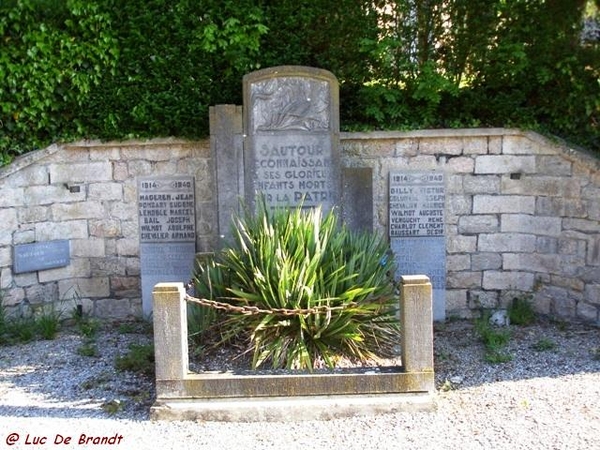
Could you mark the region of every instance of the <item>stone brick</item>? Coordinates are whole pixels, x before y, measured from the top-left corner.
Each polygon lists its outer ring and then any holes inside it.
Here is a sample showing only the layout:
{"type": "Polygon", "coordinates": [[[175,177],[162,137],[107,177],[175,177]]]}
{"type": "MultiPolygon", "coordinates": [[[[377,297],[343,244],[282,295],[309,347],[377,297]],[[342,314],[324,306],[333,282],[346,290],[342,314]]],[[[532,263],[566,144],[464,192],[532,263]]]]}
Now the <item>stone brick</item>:
{"type": "Polygon", "coordinates": [[[54,302],[58,301],[60,298],[58,291],[58,287],[56,282],[51,282],[53,283],[37,284],[25,288],[25,297],[30,303],[35,304],[54,302]]]}
{"type": "Polygon", "coordinates": [[[561,219],[557,217],[552,217],[536,216],[520,214],[503,214],[501,217],[501,224],[500,229],[502,232],[527,233],[546,236],[552,236],[556,237],[560,236],[562,228],[561,225],[561,219]]]}
{"type": "Polygon", "coordinates": [[[447,195],[447,208],[449,216],[458,215],[470,214],[472,206],[472,196],[456,195],[447,195]]]}
{"type": "Polygon", "coordinates": [[[558,238],[542,236],[537,238],[536,245],[536,252],[543,254],[558,253],[558,238]]]}
{"type": "Polygon", "coordinates": [[[21,229],[13,233],[13,245],[23,244],[34,243],[36,239],[35,238],[35,229],[21,229]]]}
{"type": "Polygon", "coordinates": [[[458,155],[462,154],[463,146],[463,140],[454,138],[421,138],[419,145],[419,152],[423,155],[439,154],[454,155],[458,155]]]}
{"type": "Polygon", "coordinates": [[[580,301],[576,303],[576,317],[584,321],[589,322],[595,323],[596,325],[600,325],[600,308],[596,305],[592,305],[584,301],[580,301]]]}
{"type": "Polygon", "coordinates": [[[86,194],[84,189],[77,193],[70,193],[67,187],[61,184],[62,185],[33,186],[25,188],[24,196],[26,206],[44,205],[48,205],[72,202],[84,201],[86,194]]]}
{"type": "Polygon", "coordinates": [[[464,190],[463,187],[463,176],[455,174],[447,173],[446,176],[446,194],[458,194],[462,195],[464,190]]]}
{"type": "Polygon", "coordinates": [[[3,292],[3,307],[10,307],[18,305],[22,303],[25,297],[24,289],[12,287],[13,288],[7,289],[3,292]]]}
{"type": "Polygon", "coordinates": [[[142,176],[152,175],[154,171],[152,165],[149,161],[141,160],[129,160],[128,165],[128,178],[134,178],[142,176]]]}
{"type": "Polygon", "coordinates": [[[592,304],[596,305],[600,307],[600,280],[595,284],[588,284],[585,286],[584,297],[586,301],[592,304]]]}
{"type": "Polygon", "coordinates": [[[89,231],[91,237],[99,237],[103,238],[110,237],[116,237],[121,235],[121,221],[114,219],[110,219],[96,220],[89,220],[89,231]]]}
{"type": "Polygon", "coordinates": [[[598,235],[588,237],[588,245],[586,263],[593,266],[600,266],[600,234],[596,234],[598,235]]]}
{"type": "Polygon", "coordinates": [[[73,258],[70,265],[64,267],[40,271],[38,273],[39,282],[43,283],[45,282],[65,280],[75,278],[88,278],[90,275],[90,261],[86,258],[73,258]]]}
{"type": "Polygon", "coordinates": [[[547,175],[551,175],[570,176],[572,172],[572,163],[566,159],[561,156],[555,155],[551,155],[549,156],[541,156],[537,157],[537,165],[538,173],[547,175]]]}
{"type": "Polygon", "coordinates": [[[476,157],[475,162],[475,174],[500,174],[523,173],[535,173],[536,171],[535,157],[530,155],[523,156],[491,155],[481,155],[476,157]]]}
{"type": "Polygon", "coordinates": [[[481,234],[479,237],[477,249],[481,252],[534,252],[536,247],[536,236],[531,235],[512,233],[496,233],[492,234],[481,234]]]}
{"type": "Polygon", "coordinates": [[[453,235],[455,236],[448,236],[446,246],[447,244],[447,251],[449,254],[454,253],[470,253],[476,251],[477,241],[477,237],[472,236],[453,235]]]}
{"type": "Polygon", "coordinates": [[[488,137],[484,136],[475,136],[473,137],[463,137],[463,153],[472,155],[479,154],[484,155],[488,153],[488,137]]]}
{"type": "Polygon", "coordinates": [[[115,318],[124,319],[134,317],[139,317],[139,312],[132,305],[129,299],[113,299],[107,298],[105,299],[99,299],[94,301],[94,315],[101,318],[115,318]]]}
{"type": "Polygon", "coordinates": [[[585,283],[580,279],[576,277],[570,277],[559,275],[551,275],[550,282],[551,284],[559,287],[563,287],[571,290],[578,291],[584,291],[585,283]]]}
{"type": "Polygon", "coordinates": [[[498,194],[500,191],[500,177],[496,175],[479,175],[475,176],[471,175],[465,175],[463,180],[464,192],[466,194],[498,194]]]}
{"type": "Polygon", "coordinates": [[[454,173],[472,173],[474,169],[474,162],[473,158],[469,157],[453,157],[448,160],[446,164],[446,169],[454,173]]]}
{"type": "Polygon", "coordinates": [[[533,155],[542,154],[556,154],[555,150],[542,145],[538,142],[533,140],[526,136],[520,136],[517,135],[513,136],[503,136],[503,144],[502,153],[506,155],[528,155],[535,154],[533,155]]]}
{"type": "Polygon", "coordinates": [[[13,274],[13,282],[14,286],[22,287],[26,287],[38,284],[38,278],[36,272],[29,272],[27,273],[13,274]]]}
{"type": "Polygon", "coordinates": [[[96,277],[92,278],[79,278],[60,280],[58,283],[59,294],[61,298],[65,298],[69,295],[76,294],[76,296],[87,298],[92,298],[105,297],[110,295],[109,281],[108,277],[96,277]]]}
{"type": "Polygon", "coordinates": [[[497,291],[470,290],[468,294],[468,304],[471,309],[478,310],[482,308],[487,309],[494,309],[498,307],[499,301],[499,295],[497,291]]]}
{"type": "Polygon", "coordinates": [[[563,230],[572,230],[579,231],[585,233],[597,233],[600,229],[600,222],[593,220],[577,219],[573,219],[565,218],[562,222],[563,230]]]}
{"type": "Polygon", "coordinates": [[[40,222],[49,220],[50,206],[31,206],[23,208],[18,208],[17,212],[19,221],[22,224],[30,223],[35,222],[40,222]]]}
{"type": "Polygon", "coordinates": [[[2,187],[1,191],[3,195],[0,195],[0,208],[15,207],[24,205],[25,201],[24,194],[25,196],[25,189],[21,188],[2,187]]]}
{"type": "Polygon", "coordinates": [[[138,212],[136,203],[127,203],[115,202],[110,205],[109,217],[125,220],[129,220],[134,217],[137,217],[138,212]]]}
{"type": "Polygon", "coordinates": [[[514,213],[533,214],[535,209],[535,197],[522,195],[474,195],[473,202],[473,214],[514,213]]]}
{"type": "Polygon", "coordinates": [[[123,200],[123,186],[121,183],[109,182],[106,183],[94,183],[89,185],[88,190],[88,194],[90,199],[95,199],[105,201],[123,200]]]}
{"type": "Polygon", "coordinates": [[[104,258],[94,258],[90,260],[90,264],[91,276],[95,277],[110,276],[124,276],[128,274],[127,267],[128,258],[112,256],[108,256],[104,258]]]}
{"type": "Polygon", "coordinates": [[[562,259],[559,255],[547,254],[523,253],[507,253],[503,255],[503,266],[504,270],[526,271],[547,273],[552,274],[562,274],[562,259]]]}
{"type": "Polygon", "coordinates": [[[419,141],[416,139],[401,139],[396,142],[395,149],[395,156],[404,156],[409,157],[418,155],[418,149],[419,141]]]}
{"type": "Polygon", "coordinates": [[[88,239],[75,239],[71,240],[71,255],[74,257],[86,257],[97,258],[105,256],[105,244],[104,239],[98,239],[90,238],[88,239]]]}
{"type": "Polygon", "coordinates": [[[452,254],[447,256],[447,261],[446,265],[453,271],[462,271],[471,269],[471,256],[467,254],[452,254]]]}
{"type": "Polygon", "coordinates": [[[77,219],[99,219],[105,217],[106,215],[105,209],[101,203],[92,201],[86,201],[88,202],[65,203],[58,203],[51,206],[52,218],[56,221],[67,221],[77,219]]]}
{"type": "Polygon", "coordinates": [[[509,177],[502,177],[501,184],[501,194],[522,194],[540,196],[571,198],[578,198],[581,193],[580,180],[563,177],[529,176],[525,176],[520,179],[512,179],[509,177]]]}
{"type": "Polygon", "coordinates": [[[491,136],[489,137],[488,138],[488,154],[493,155],[502,153],[503,140],[503,136],[491,136]]]}
{"type": "Polygon", "coordinates": [[[140,283],[140,277],[111,277],[110,282],[110,286],[112,297],[117,298],[127,298],[139,296],[141,288],[140,283]]]}
{"type": "Polygon", "coordinates": [[[456,316],[460,318],[471,318],[471,313],[467,304],[467,290],[461,289],[446,289],[446,310],[451,311],[453,316],[456,316]]]}
{"type": "Polygon", "coordinates": [[[536,206],[535,213],[541,216],[566,216],[574,218],[586,218],[588,215],[588,208],[584,202],[576,198],[571,198],[553,197],[539,196],[536,200],[536,206]]]}
{"type": "Polygon", "coordinates": [[[499,231],[499,221],[496,215],[465,215],[459,218],[458,229],[459,233],[469,235],[467,234],[490,233],[499,231]]]}
{"type": "Polygon", "coordinates": [[[62,222],[43,222],[35,224],[36,238],[39,241],[58,239],[84,239],[88,237],[87,221],[82,219],[83,220],[73,220],[62,222]]]}
{"type": "Polygon", "coordinates": [[[138,240],[132,239],[117,239],[117,256],[130,256],[139,255],[139,244],[138,240]]]}
{"type": "Polygon", "coordinates": [[[5,246],[7,247],[0,247],[0,267],[8,266],[12,265],[12,251],[11,247],[5,246]]]}
{"type": "Polygon", "coordinates": [[[483,271],[483,288],[487,290],[505,290],[509,289],[528,292],[532,290],[534,285],[534,277],[533,273],[502,271],[483,271]]]}
{"type": "Polygon", "coordinates": [[[497,253],[479,253],[471,255],[471,270],[494,270],[502,268],[502,256],[497,253]]]}
{"type": "Polygon", "coordinates": [[[87,183],[101,181],[107,181],[112,180],[112,164],[107,161],[100,161],[96,162],[83,162],[64,164],[54,164],[50,166],[50,179],[52,184],[63,183],[72,183],[76,182],[87,183]]]}
{"type": "Polygon", "coordinates": [[[450,288],[468,289],[473,288],[481,288],[482,278],[482,272],[456,272],[452,271],[447,273],[447,287],[450,288]]]}

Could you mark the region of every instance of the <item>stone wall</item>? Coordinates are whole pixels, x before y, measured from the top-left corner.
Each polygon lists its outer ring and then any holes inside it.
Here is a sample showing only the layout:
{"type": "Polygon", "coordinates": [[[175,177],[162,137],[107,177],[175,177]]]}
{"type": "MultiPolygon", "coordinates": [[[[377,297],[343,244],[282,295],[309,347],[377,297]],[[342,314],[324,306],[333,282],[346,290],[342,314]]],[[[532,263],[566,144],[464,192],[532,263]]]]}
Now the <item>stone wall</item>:
{"type": "Polygon", "coordinates": [[[0,284],[5,306],[21,308],[30,307],[37,308],[50,301],[59,302],[67,314],[79,304],[87,312],[100,317],[141,316],[140,270],[138,237],[137,176],[184,174],[196,176],[198,251],[211,247],[214,211],[212,204],[212,174],[209,142],[188,142],[176,140],[154,140],[149,142],[100,143],[86,142],[52,147],[28,154],[0,170],[0,284]],[[13,273],[13,245],[65,238],[70,241],[71,261],[66,267],[20,274],[13,273]]]}
{"type": "MultiPolygon", "coordinates": [[[[388,172],[395,170],[444,170],[447,178],[447,316],[469,317],[480,307],[494,308],[503,307],[515,296],[532,294],[538,311],[566,318],[580,318],[600,324],[600,160],[531,133],[504,129],[479,129],[471,130],[438,130],[407,132],[341,133],[341,160],[343,168],[371,168],[373,172],[373,229],[387,233],[388,207],[388,172]]],[[[0,283],[5,305],[14,310],[60,301],[65,309],[80,304],[88,311],[103,318],[141,315],[136,182],[138,176],[194,175],[196,182],[197,251],[212,251],[218,240],[218,217],[213,162],[209,141],[191,142],[171,139],[112,143],[87,142],[55,146],[26,155],[0,171],[0,283]],[[13,273],[13,247],[17,244],[68,238],[71,248],[71,262],[65,267],[21,274],[13,273]]]]}
{"type": "Polygon", "coordinates": [[[393,170],[443,170],[447,178],[447,242],[447,316],[469,317],[476,309],[505,307],[515,296],[534,295],[536,309],[542,313],[571,318],[579,318],[600,324],[600,160],[546,139],[537,134],[505,129],[476,129],[472,130],[443,130],[401,133],[351,133],[342,136],[342,152],[344,166],[371,166],[374,172],[375,228],[382,232],[387,231],[388,209],[387,174],[393,170]]]}

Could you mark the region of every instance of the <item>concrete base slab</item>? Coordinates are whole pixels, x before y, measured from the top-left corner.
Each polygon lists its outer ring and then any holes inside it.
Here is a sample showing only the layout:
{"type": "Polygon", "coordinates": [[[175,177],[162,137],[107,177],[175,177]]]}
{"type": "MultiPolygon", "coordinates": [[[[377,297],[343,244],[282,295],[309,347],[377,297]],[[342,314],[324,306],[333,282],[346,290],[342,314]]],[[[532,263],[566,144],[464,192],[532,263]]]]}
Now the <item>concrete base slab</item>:
{"type": "Polygon", "coordinates": [[[432,393],[412,393],[410,394],[361,395],[294,397],[248,398],[228,399],[172,399],[164,400],[158,399],[151,409],[150,414],[152,420],[184,420],[234,422],[255,422],[268,421],[285,422],[315,420],[329,420],[339,418],[401,412],[431,412],[437,408],[432,393]]]}

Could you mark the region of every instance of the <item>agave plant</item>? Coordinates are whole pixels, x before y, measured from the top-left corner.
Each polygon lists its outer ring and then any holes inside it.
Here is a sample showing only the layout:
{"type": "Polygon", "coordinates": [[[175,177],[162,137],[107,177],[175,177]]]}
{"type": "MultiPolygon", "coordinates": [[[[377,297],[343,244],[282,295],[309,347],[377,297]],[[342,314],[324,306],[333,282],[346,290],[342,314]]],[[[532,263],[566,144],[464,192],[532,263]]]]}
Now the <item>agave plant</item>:
{"type": "Polygon", "coordinates": [[[221,343],[234,339],[244,339],[253,355],[252,364],[255,369],[269,361],[273,368],[304,369],[311,370],[321,362],[332,369],[340,357],[364,361],[386,355],[397,342],[398,328],[395,313],[396,298],[393,280],[393,259],[385,242],[378,235],[353,233],[337,223],[336,216],[331,212],[324,216],[320,209],[279,209],[272,211],[262,201],[258,201],[256,214],[246,213],[234,219],[234,242],[230,247],[197,267],[195,281],[197,295],[232,306],[225,313],[217,314],[205,305],[195,314],[206,327],[207,318],[217,318],[221,343]]]}

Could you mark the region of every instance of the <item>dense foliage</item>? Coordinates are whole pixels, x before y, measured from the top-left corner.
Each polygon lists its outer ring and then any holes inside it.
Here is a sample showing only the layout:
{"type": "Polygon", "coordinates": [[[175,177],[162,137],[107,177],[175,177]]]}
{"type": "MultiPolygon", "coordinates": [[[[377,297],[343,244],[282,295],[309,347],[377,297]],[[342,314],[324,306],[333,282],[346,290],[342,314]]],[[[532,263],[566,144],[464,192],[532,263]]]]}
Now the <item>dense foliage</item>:
{"type": "Polygon", "coordinates": [[[494,126],[534,127],[591,148],[600,149],[600,38],[592,33],[587,39],[582,38],[583,18],[598,18],[599,0],[377,0],[373,1],[339,0],[334,6],[328,0],[174,0],[2,0],[0,10],[0,164],[19,154],[53,141],[85,137],[109,139],[162,136],[197,137],[208,135],[208,106],[221,103],[241,104],[241,77],[256,68],[287,64],[312,65],[330,70],[341,80],[341,125],[347,129],[494,126]]]}
{"type": "Polygon", "coordinates": [[[363,361],[390,353],[399,336],[395,314],[397,300],[392,277],[393,257],[388,254],[388,246],[379,235],[357,234],[337,225],[336,215],[332,212],[323,217],[320,210],[286,209],[271,211],[260,201],[256,215],[248,212],[235,220],[234,243],[210,260],[199,265],[195,277],[198,296],[240,308],[218,314],[209,306],[194,306],[202,310],[190,313],[193,318],[203,315],[214,320],[192,321],[192,335],[197,335],[200,346],[216,340],[217,346],[230,340],[242,345],[254,355],[252,364],[255,369],[268,361],[273,368],[295,368],[311,370],[320,363],[333,368],[340,356],[363,361]],[[251,315],[246,307],[255,308],[261,312],[251,315]]]}

